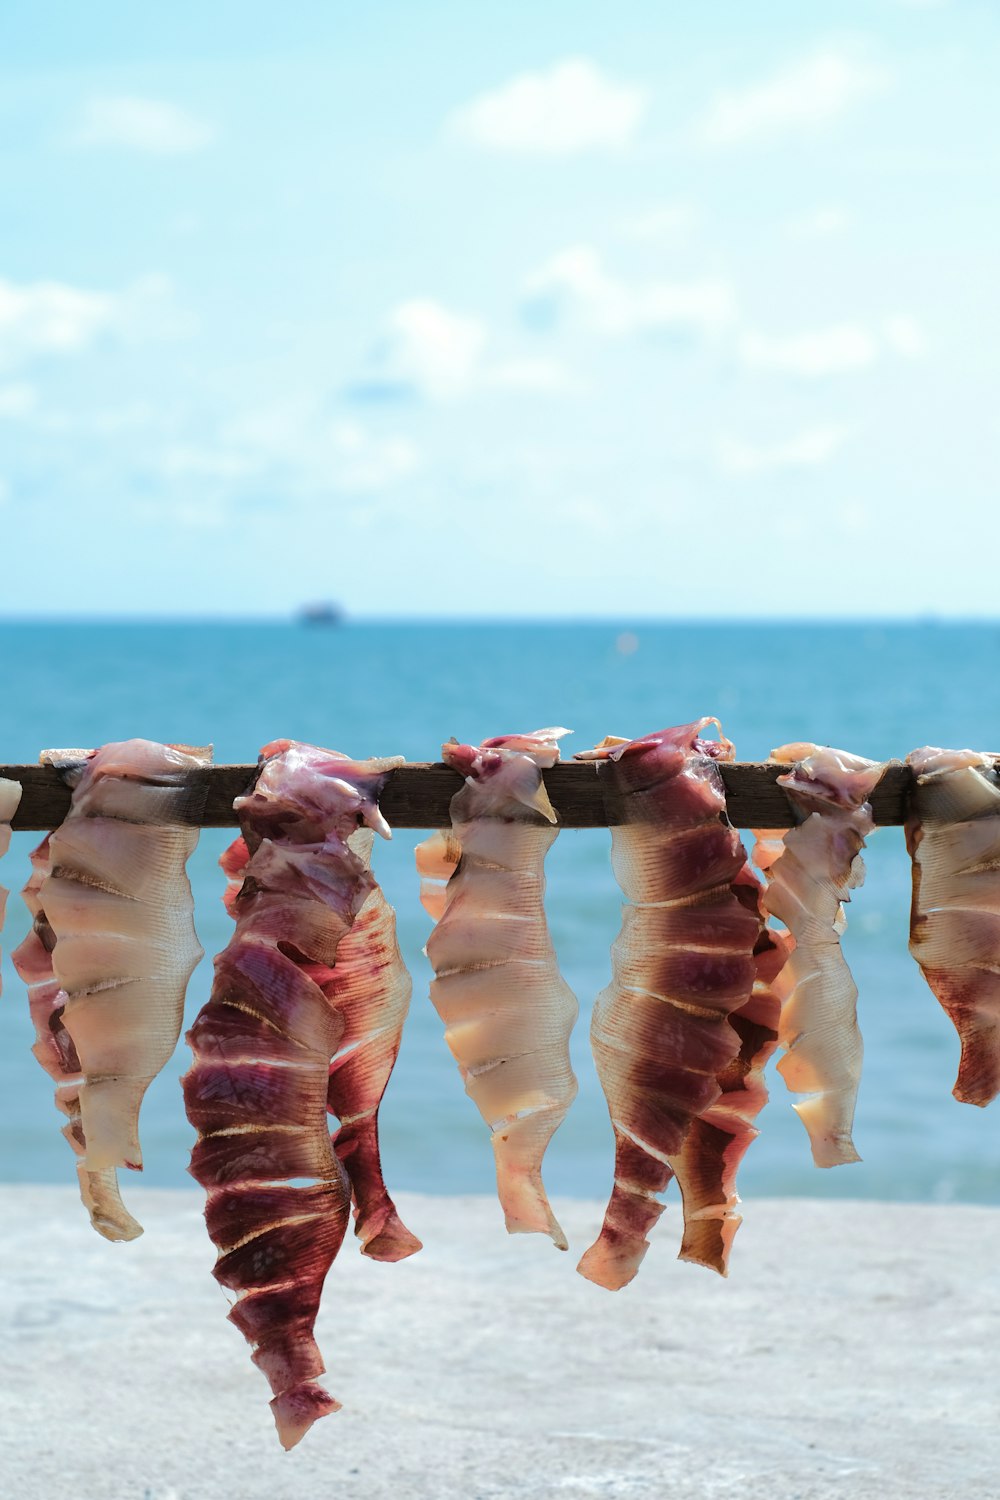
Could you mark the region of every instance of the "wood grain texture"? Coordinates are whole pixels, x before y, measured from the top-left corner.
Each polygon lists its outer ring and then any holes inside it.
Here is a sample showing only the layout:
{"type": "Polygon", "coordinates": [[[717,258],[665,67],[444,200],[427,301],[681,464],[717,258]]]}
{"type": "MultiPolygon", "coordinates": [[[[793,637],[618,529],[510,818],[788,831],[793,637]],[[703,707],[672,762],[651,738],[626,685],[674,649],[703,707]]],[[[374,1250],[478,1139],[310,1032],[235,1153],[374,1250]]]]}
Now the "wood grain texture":
{"type": "MultiPolygon", "coordinates": [[[[408,763],[391,773],[381,799],[381,809],[392,827],[428,829],[449,826],[449,801],[461,785],[461,776],[442,763],[408,763]]],[[[788,767],[777,764],[737,763],[720,767],[727,791],[729,817],[740,828],[792,826],[793,818],[790,803],[775,780],[788,767]]],[[[608,825],[598,763],[567,763],[545,770],[544,782],[563,826],[570,828],[599,827],[608,825]]],[[[0,766],[0,775],[22,783],[23,795],[12,825],[16,829],[41,831],[53,829],[65,818],[71,795],[53,768],[36,765],[0,766]]],[[[218,765],[209,770],[210,788],[201,827],[235,827],[237,821],[232,808],[233,800],[252,785],[258,769],[252,765],[218,765]]],[[[890,762],[871,799],[876,825],[898,825],[904,820],[912,774],[902,763],[890,762]]]]}

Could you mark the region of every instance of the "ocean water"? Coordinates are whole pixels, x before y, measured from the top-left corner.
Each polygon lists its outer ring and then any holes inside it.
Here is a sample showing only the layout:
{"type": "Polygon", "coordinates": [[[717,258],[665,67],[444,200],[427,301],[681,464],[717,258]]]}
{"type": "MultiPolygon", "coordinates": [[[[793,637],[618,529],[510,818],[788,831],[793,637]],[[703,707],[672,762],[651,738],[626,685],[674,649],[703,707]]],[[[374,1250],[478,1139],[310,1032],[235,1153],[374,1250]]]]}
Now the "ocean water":
{"type": "MultiPolygon", "coordinates": [[[[361,755],[401,753],[410,759],[436,759],[444,737],[468,739],[555,723],[574,728],[567,750],[587,748],[607,733],[633,735],[707,714],[718,714],[741,759],[764,758],[775,744],[808,738],[884,759],[925,743],[1000,749],[999,625],[645,624],[625,620],[610,625],[352,624],[331,630],[280,624],[0,625],[4,763],[33,760],[43,746],[87,745],[133,736],[215,745],[218,761],[252,761],[265,741],[287,735],[361,755]]],[[[906,951],[910,872],[900,829],[884,829],[868,845],[868,881],[851,903],[844,947],[859,986],[865,1062],[855,1133],[863,1163],[826,1171],[813,1169],[805,1136],[778,1075],[740,1180],[742,1196],[795,1194],[921,1200],[1000,1201],[1000,1105],[982,1112],[950,1097],[959,1053],[954,1033],[906,951]]],[[[376,851],[376,871],[398,914],[401,944],[415,984],[401,1055],[381,1112],[384,1161],[390,1186],[439,1193],[493,1191],[492,1155],[485,1126],[464,1092],[427,995],[430,970],[421,950],[430,925],[419,903],[412,851],[422,834],[404,830],[376,851]]],[[[611,1184],[611,1132],[587,1046],[587,1018],[594,996],[605,984],[620,910],[604,830],[565,830],[549,855],[547,910],[561,965],[582,1006],[573,1049],[581,1093],[546,1158],[546,1182],[555,1194],[603,1198],[611,1184]]],[[[18,834],[0,872],[12,892],[3,939],[3,996],[0,1002],[0,1180],[67,1182],[75,1175],[48,1079],[33,1059],[25,993],[6,956],[28,927],[19,891],[37,834],[18,834]]],[[[192,1139],[176,1081],[188,1058],[183,1041],[171,1066],[149,1091],[141,1120],[147,1183],[182,1185],[192,1139]]],[[[208,956],[224,946],[230,932],[216,860],[232,834],[206,829],[190,866],[199,935],[208,956]]],[[[187,1013],[192,1019],[210,990],[208,957],[190,982],[187,1013]]]]}

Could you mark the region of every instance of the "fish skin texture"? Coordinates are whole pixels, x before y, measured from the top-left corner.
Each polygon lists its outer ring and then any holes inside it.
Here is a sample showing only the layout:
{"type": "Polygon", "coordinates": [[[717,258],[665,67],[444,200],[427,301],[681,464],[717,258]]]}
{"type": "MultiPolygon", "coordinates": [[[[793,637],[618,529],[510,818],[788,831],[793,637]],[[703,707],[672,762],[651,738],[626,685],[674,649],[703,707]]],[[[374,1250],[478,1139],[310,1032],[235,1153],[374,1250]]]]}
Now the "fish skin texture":
{"type": "Polygon", "coordinates": [[[272,1388],[271,1409],[282,1446],[292,1448],[319,1418],[340,1406],[317,1382],[325,1368],[313,1332],[325,1278],[344,1240],[354,1194],[357,1233],[368,1256],[396,1260],[421,1246],[400,1221],[382,1180],[376,1115],[397,1051],[411,987],[395,939],[394,917],[370,871],[373,831],[390,836],[376,802],[387,774],[402,758],[356,762],[335,752],[284,740],[265,745],[256,787],[235,803],[243,831],[219,861],[228,880],[223,900],[237,924],[233,939],[216,960],[213,992],[186,1036],[195,1060],[182,1081],[188,1117],[199,1132],[189,1171],[207,1191],[206,1224],[219,1253],[214,1274],[237,1297],[229,1316],[253,1347],[252,1357],[272,1388]],[[331,1139],[328,1109],[341,1121],[331,1139]]]}
{"type": "MultiPolygon", "coordinates": [[[[733,758],[730,741],[702,739],[702,729],[719,721],[707,718],[629,742],[613,737],[577,759],[597,759],[612,836],[612,865],[625,898],[622,927],[612,947],[612,981],[595,1002],[591,1031],[592,1048],[615,1134],[615,1181],[600,1234],[577,1266],[583,1276],[612,1291],[632,1281],[648,1248],[648,1236],[664,1209],[658,1197],[676,1175],[684,1201],[685,1233],[681,1255],[722,1270],[737,1220],[733,1216],[735,1166],[750,1137],[739,1113],[751,1114],[748,1101],[734,1102],[746,1078],[756,1085],[757,1057],[763,1047],[753,993],[759,976],[754,954],[763,930],[755,899],[736,893],[734,884],[745,879],[746,850],[725,815],[725,790],[715,761],[733,758]],[[744,1014],[743,1031],[733,1021],[744,1014]]],[[[761,996],[757,997],[765,1024],[769,1014],[761,996]]]]}
{"type": "Polygon", "coordinates": [[[442,747],[443,759],[467,779],[451,803],[452,826],[420,844],[416,852],[422,903],[436,922],[425,949],[436,974],[429,991],[469,1095],[491,1129],[499,1198],[509,1233],[546,1233],[560,1250],[569,1246],[548,1201],[540,1174],[544,1152],[576,1095],[577,1085],[569,1060],[569,1039],[579,1008],[575,997],[560,975],[544,915],[544,859],[558,832],[557,819],[542,782],[541,770],[558,761],[557,739],[568,730],[546,729],[489,739],[477,748],[452,741],[442,747]]]}
{"type": "Polygon", "coordinates": [[[926,746],[906,758],[916,778],[904,829],[912,866],[912,892],[909,947],[931,989],[956,1028],[962,1047],[954,1094],[958,1101],[984,1107],[1000,1092],[1000,780],[993,756],[971,751],[950,751],[926,746]]]}
{"type": "Polygon", "coordinates": [[[62,1131],[76,1154],[81,1196],[96,1230],[110,1240],[132,1240],[143,1230],[122,1204],[116,1168],[142,1169],[137,1120],[147,1087],[171,1058],[180,1033],[187,982],[202,953],[193,924],[193,903],[185,866],[198,838],[198,826],[207,794],[211,750],[134,740],[106,745],[95,751],[45,751],[41,763],[54,765],[72,788],[71,807],[62,825],[44,840],[32,856],[33,872],[23,894],[33,918],[33,928],[12,958],[26,985],[37,1038],[32,1051],[57,1084],[56,1105],[69,1121],[62,1131]]]}
{"type": "Polygon", "coordinates": [[[764,910],[785,926],[795,942],[785,972],[790,991],[780,1013],[779,1044],[784,1053],[777,1067],[790,1091],[810,1096],[793,1106],[807,1129],[816,1166],[829,1167],[860,1160],[851,1135],[864,1051],[856,1013],[858,993],[839,942],[846,925],[844,906],[865,875],[861,852],[874,826],[869,798],[884,773],[885,765],[827,747],[798,743],[774,749],[772,760],[793,763],[793,769],[777,779],[789,797],[798,823],[783,834],[773,830],[757,830],[753,859],[765,875],[764,910]]]}

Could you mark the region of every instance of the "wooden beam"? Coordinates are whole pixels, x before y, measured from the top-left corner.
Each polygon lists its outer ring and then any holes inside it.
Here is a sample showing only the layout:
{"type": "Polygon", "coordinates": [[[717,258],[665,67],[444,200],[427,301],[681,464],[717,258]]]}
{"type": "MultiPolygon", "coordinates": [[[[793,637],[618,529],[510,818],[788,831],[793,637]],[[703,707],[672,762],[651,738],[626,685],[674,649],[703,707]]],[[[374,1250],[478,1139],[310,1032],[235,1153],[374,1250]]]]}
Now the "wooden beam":
{"type": "MultiPolygon", "coordinates": [[[[391,773],[381,798],[381,807],[391,826],[401,828],[437,828],[449,826],[449,801],[462,783],[458,774],[442,763],[408,763],[391,773]]],[[[741,828],[789,827],[793,820],[788,800],[775,779],[788,767],[775,764],[738,763],[719,767],[727,788],[729,816],[741,828]]],[[[597,763],[566,762],[543,773],[547,790],[565,828],[606,827],[607,821],[597,763]]],[[[53,768],[36,765],[0,766],[0,776],[21,782],[24,792],[12,826],[17,829],[40,831],[54,829],[66,815],[71,795],[53,768]]],[[[233,800],[251,786],[258,770],[255,765],[216,765],[208,772],[209,790],[202,827],[235,827],[233,800]]],[[[875,820],[878,825],[897,825],[903,822],[912,773],[901,763],[890,763],[871,799],[875,820]]]]}

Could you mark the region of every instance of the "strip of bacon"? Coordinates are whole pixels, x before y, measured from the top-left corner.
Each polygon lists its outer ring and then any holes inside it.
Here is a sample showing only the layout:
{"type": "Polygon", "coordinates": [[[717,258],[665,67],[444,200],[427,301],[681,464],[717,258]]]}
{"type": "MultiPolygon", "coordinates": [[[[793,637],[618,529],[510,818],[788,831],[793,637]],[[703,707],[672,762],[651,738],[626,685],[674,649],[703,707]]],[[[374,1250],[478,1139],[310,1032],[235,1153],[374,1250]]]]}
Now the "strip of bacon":
{"type": "Polygon", "coordinates": [[[961,1044],[961,1057],[954,1095],[959,1101],[985,1107],[1000,1091],[1000,774],[993,756],[967,750],[953,751],[924,746],[906,758],[916,778],[905,826],[906,841],[912,864],[912,896],[909,947],[930,987],[957,1030],[961,1044]]]}
{"type": "Polygon", "coordinates": [[[333,752],[284,740],[263,747],[261,772],[253,791],[235,802],[243,833],[223,857],[228,903],[237,931],[217,961],[213,993],[187,1036],[195,1059],[183,1082],[187,1114],[199,1133],[189,1170],[208,1191],[206,1222],[220,1253],[214,1275],[238,1296],[229,1317],[254,1347],[253,1359],[272,1385],[272,1410],[283,1447],[294,1447],[316,1419],[340,1407],[317,1382],[325,1367],[313,1334],[323,1283],[347,1230],[352,1185],[358,1206],[357,1227],[367,1253],[394,1260],[420,1247],[399,1221],[382,1181],[377,1138],[377,1109],[396,1051],[409,993],[390,920],[369,867],[372,831],[390,837],[376,799],[397,758],[357,762],[333,752]],[[342,1120],[336,1151],[327,1128],[328,1099],[342,1120]]]}
{"type": "MultiPolygon", "coordinates": [[[[707,1135],[722,1091],[719,1080],[737,1067],[742,1042],[729,1018],[749,1006],[756,975],[754,952],[762,931],[759,914],[732,889],[744,870],[747,855],[725,812],[725,791],[716,761],[733,759],[732,743],[701,738],[701,731],[718,720],[706,718],[629,742],[612,737],[577,759],[602,759],[601,775],[612,838],[612,864],[625,898],[622,928],[612,948],[612,981],[595,1002],[590,1035],[615,1134],[615,1181],[601,1233],[579,1263],[582,1276],[615,1290],[632,1281],[648,1248],[648,1235],[664,1209],[658,1197],[676,1174],[690,1221],[686,1245],[693,1258],[701,1246],[701,1223],[710,1207],[715,1218],[720,1168],[705,1160],[705,1151],[720,1144],[707,1135]],[[693,1124],[700,1117],[705,1123],[699,1137],[684,1151],[693,1124]]],[[[723,1254],[705,1247],[705,1258],[723,1254]]]]}
{"type": "Polygon", "coordinates": [[[808,1132],[815,1165],[828,1167],[860,1160],[851,1135],[864,1050],[855,1012],[858,993],[839,943],[846,924],[843,906],[865,878],[861,851],[874,826],[869,798],[886,766],[831,748],[797,743],[774,749],[772,760],[793,763],[793,770],[780,777],[799,823],[784,834],[774,830],[758,830],[753,858],[766,877],[763,908],[785,925],[796,943],[786,970],[791,992],[780,1017],[779,1044],[786,1051],[777,1067],[790,1091],[811,1096],[794,1106],[808,1132]]]}
{"type": "Polygon", "coordinates": [[[559,1249],[567,1249],[567,1240],[550,1207],[540,1174],[544,1152],[578,1090],[569,1059],[569,1037],[578,1012],[577,1000],[560,975],[544,915],[544,859],[558,832],[557,819],[542,782],[541,770],[558,761],[557,739],[569,731],[545,728],[528,734],[493,737],[477,748],[452,742],[443,746],[443,758],[467,779],[451,802],[452,829],[432,836],[417,848],[417,867],[423,879],[421,900],[437,922],[425,948],[436,974],[430,996],[446,1027],[445,1038],[460,1068],[466,1090],[492,1131],[499,1197],[509,1232],[545,1232],[559,1249]]]}
{"type": "Polygon", "coordinates": [[[140,1106],[149,1084],[171,1057],[180,1033],[187,982],[202,953],[193,925],[193,901],[184,866],[195,846],[208,786],[209,750],[132,740],[93,751],[44,751],[41,762],[55,765],[73,788],[70,810],[63,824],[32,855],[33,873],[23,893],[33,917],[32,931],[11,957],[27,987],[37,1037],[33,1053],[57,1084],[56,1105],[69,1119],[63,1132],[77,1155],[81,1195],[96,1230],[110,1240],[131,1240],[143,1231],[120,1200],[116,1168],[142,1169],[138,1129],[140,1106]]]}

